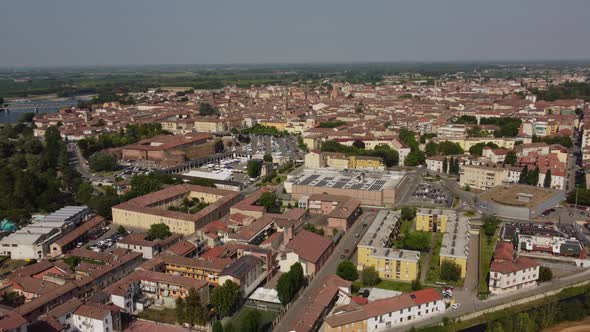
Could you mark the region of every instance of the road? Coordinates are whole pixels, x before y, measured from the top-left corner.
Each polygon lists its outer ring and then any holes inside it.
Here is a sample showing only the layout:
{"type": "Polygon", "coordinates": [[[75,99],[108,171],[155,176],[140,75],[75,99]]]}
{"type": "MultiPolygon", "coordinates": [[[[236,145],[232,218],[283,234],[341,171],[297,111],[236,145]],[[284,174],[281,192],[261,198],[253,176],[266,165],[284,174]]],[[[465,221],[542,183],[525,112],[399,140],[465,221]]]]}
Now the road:
{"type": "Polygon", "coordinates": [[[70,165],[74,166],[77,171],[81,174],[83,178],[87,179],[93,182],[112,182],[114,179],[98,176],[93,174],[89,171],[87,160],[83,157],[81,152],[77,144],[73,143],[68,143],[67,148],[70,165]]]}
{"type": "Polygon", "coordinates": [[[332,255],[310,283],[291,307],[273,331],[288,331],[288,328],[300,320],[305,310],[309,300],[322,286],[323,281],[327,276],[335,274],[337,269],[338,264],[342,261],[341,256],[342,255],[349,259],[354,253],[357,245],[368,227],[363,227],[364,223],[371,223],[374,219],[377,213],[371,210],[365,210],[359,219],[355,223],[349,231],[347,231],[336,247],[332,255]],[[357,233],[361,234],[358,238],[354,236],[357,233]],[[345,254],[345,249],[349,249],[349,253],[345,254]]]}
{"type": "MultiPolygon", "coordinates": [[[[485,300],[479,300],[474,293],[467,291],[460,292],[456,291],[455,298],[462,298],[456,302],[461,303],[461,307],[457,309],[450,309],[444,314],[433,317],[427,321],[413,322],[412,327],[419,328],[442,323],[444,317],[449,317],[450,319],[457,318],[464,315],[491,308],[500,305],[513,303],[514,301],[531,296],[545,293],[549,291],[567,287],[576,283],[586,281],[590,278],[590,268],[577,274],[572,275],[559,278],[553,280],[528,289],[519,291],[501,296],[493,296],[485,300]],[[472,296],[465,296],[470,294],[472,296]]],[[[388,330],[389,331],[400,331],[400,327],[388,330]]],[[[408,330],[412,326],[407,326],[402,329],[408,330]]]]}

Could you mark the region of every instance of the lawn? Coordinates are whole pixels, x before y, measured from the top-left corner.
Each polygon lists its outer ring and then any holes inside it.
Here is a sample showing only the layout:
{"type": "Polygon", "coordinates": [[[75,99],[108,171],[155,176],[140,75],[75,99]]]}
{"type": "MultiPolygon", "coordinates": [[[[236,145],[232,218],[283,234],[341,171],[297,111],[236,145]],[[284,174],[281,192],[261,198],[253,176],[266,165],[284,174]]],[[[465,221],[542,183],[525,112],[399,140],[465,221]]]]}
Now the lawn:
{"type": "Polygon", "coordinates": [[[248,307],[244,307],[232,318],[231,323],[234,328],[238,328],[242,319],[245,315],[251,311],[258,311],[261,316],[260,326],[262,327],[259,331],[270,331],[272,326],[272,321],[277,317],[278,313],[273,311],[266,311],[252,308],[248,307]]]}
{"type": "Polygon", "coordinates": [[[0,261],[2,262],[0,266],[0,276],[2,276],[11,272],[12,272],[21,267],[29,264],[30,263],[25,260],[13,260],[8,258],[8,256],[0,256],[1,257],[0,261]]]}
{"type": "MultiPolygon", "coordinates": [[[[390,290],[398,291],[406,293],[412,291],[411,287],[411,283],[404,282],[391,280],[382,280],[376,285],[372,287],[390,290]]],[[[361,281],[356,281],[352,283],[354,287],[352,287],[358,289],[364,287],[370,287],[368,286],[363,286],[361,281]]]]}
{"type": "Polygon", "coordinates": [[[160,310],[151,307],[146,309],[137,315],[140,318],[152,321],[170,324],[176,324],[176,315],[174,309],[167,308],[163,308],[160,310]]]}
{"type": "Polygon", "coordinates": [[[481,228],[480,233],[480,254],[479,279],[478,292],[480,296],[487,296],[489,291],[488,284],[488,276],[493,253],[495,248],[496,243],[498,239],[498,229],[490,240],[486,235],[481,228]]]}
{"type": "Polygon", "coordinates": [[[434,283],[440,280],[440,251],[442,246],[443,234],[441,233],[435,233],[433,237],[433,241],[432,254],[426,277],[426,283],[434,283]]]}

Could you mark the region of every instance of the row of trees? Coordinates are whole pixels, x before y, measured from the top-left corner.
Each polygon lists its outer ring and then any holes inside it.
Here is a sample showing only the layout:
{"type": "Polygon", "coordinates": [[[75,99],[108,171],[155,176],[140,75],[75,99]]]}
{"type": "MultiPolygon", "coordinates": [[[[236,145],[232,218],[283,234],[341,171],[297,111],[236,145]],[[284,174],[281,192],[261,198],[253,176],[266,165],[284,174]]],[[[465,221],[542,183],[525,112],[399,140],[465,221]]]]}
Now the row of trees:
{"type": "Polygon", "coordinates": [[[442,166],[443,173],[458,174],[459,174],[460,166],[458,157],[456,160],[453,156],[451,157],[449,161],[446,156],[445,158],[442,166]]]}
{"type": "Polygon", "coordinates": [[[416,134],[412,131],[405,128],[400,129],[399,137],[400,141],[407,145],[411,149],[410,153],[406,157],[404,163],[405,166],[414,166],[421,165],[425,163],[426,156],[423,152],[419,150],[419,145],[416,139],[416,134]]]}
{"type": "Polygon", "coordinates": [[[279,277],[276,287],[277,293],[278,291],[278,296],[282,304],[285,305],[291,302],[300,289],[304,286],[305,280],[303,269],[300,263],[297,262],[290,267],[290,270],[279,277]]]}
{"type": "Polygon", "coordinates": [[[426,144],[425,148],[425,152],[426,156],[445,155],[443,156],[452,155],[459,155],[464,153],[464,151],[458,143],[448,141],[444,141],[439,143],[430,142],[426,144]]]}
{"type": "Polygon", "coordinates": [[[124,129],[122,129],[118,132],[101,134],[98,138],[90,137],[78,141],[78,145],[84,157],[88,158],[93,154],[104,149],[125,146],[123,145],[132,144],[144,139],[150,138],[157,135],[167,133],[161,127],[160,123],[145,123],[147,124],[135,125],[129,125],[124,129]]]}
{"type": "Polygon", "coordinates": [[[380,157],[383,158],[383,163],[388,167],[396,166],[399,162],[399,153],[386,145],[378,145],[372,150],[365,150],[365,144],[359,140],[354,142],[353,141],[353,146],[347,146],[334,141],[328,141],[323,143],[321,147],[321,151],[326,152],[336,152],[343,153],[347,155],[366,156],[380,157]]]}
{"type": "Polygon", "coordinates": [[[559,135],[555,136],[549,136],[541,137],[534,135],[532,138],[532,142],[544,142],[548,144],[548,145],[557,144],[561,145],[567,148],[571,148],[573,146],[573,142],[569,136],[563,136],[559,135]]]}

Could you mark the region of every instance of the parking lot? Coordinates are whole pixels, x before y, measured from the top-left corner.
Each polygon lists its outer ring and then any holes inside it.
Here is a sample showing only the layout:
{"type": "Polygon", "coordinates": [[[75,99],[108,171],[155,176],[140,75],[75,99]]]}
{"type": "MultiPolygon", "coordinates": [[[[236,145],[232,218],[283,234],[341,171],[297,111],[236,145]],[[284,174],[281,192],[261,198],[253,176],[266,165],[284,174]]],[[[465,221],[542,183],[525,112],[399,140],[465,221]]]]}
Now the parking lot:
{"type": "Polygon", "coordinates": [[[411,199],[413,202],[420,203],[431,203],[437,205],[441,205],[445,207],[450,207],[453,202],[453,197],[452,193],[442,186],[438,184],[434,183],[420,183],[416,188],[412,194],[411,199]]]}
{"type": "Polygon", "coordinates": [[[295,161],[303,158],[303,154],[299,153],[296,138],[293,136],[276,137],[270,136],[250,135],[250,143],[243,144],[240,148],[242,152],[252,155],[252,158],[257,159],[261,159],[266,154],[271,154],[273,157],[273,161],[278,162],[282,160],[291,160],[295,161]]]}

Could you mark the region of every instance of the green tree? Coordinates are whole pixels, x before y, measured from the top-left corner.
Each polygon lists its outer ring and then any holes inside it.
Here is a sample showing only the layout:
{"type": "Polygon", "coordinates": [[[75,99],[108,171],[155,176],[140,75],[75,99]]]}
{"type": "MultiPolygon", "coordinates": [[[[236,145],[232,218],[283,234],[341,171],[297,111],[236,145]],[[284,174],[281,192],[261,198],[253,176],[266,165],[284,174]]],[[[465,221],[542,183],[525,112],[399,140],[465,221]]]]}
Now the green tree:
{"type": "Polygon", "coordinates": [[[451,142],[449,141],[443,141],[438,144],[438,153],[442,155],[459,155],[464,153],[464,151],[458,143],[451,142]]]}
{"type": "Polygon", "coordinates": [[[260,197],[258,202],[261,206],[265,207],[266,211],[270,211],[276,208],[277,206],[278,197],[275,192],[270,191],[268,191],[263,193],[260,197]]]}
{"type": "Polygon", "coordinates": [[[290,273],[285,273],[280,276],[277,282],[276,288],[278,295],[279,299],[283,305],[287,304],[292,301],[294,294],[298,291],[295,288],[294,282],[291,277],[290,273]]]}
{"type": "Polygon", "coordinates": [[[416,216],[417,211],[416,208],[408,206],[405,206],[401,208],[401,213],[400,215],[402,220],[409,221],[409,220],[413,220],[416,216]]]}
{"type": "Polygon", "coordinates": [[[292,264],[289,270],[289,274],[290,274],[295,288],[298,290],[303,287],[305,282],[305,278],[303,269],[302,265],[298,262],[297,262],[293,264],[292,264]]]}
{"type": "Polygon", "coordinates": [[[258,177],[259,176],[261,172],[262,166],[261,162],[258,160],[249,160],[247,164],[247,173],[249,177],[254,178],[258,177]]]}
{"type": "Polygon", "coordinates": [[[455,158],[453,157],[451,157],[450,160],[448,167],[449,171],[449,174],[455,174],[455,158]]]}
{"type": "Polygon", "coordinates": [[[427,251],[430,247],[431,237],[430,233],[426,232],[417,231],[415,232],[411,232],[406,234],[403,239],[402,244],[403,249],[412,250],[423,251],[427,251]]]}
{"type": "Polygon", "coordinates": [[[445,172],[445,175],[448,171],[448,161],[446,156],[443,161],[443,165],[442,168],[444,174],[445,172]]]}
{"type": "Polygon", "coordinates": [[[528,167],[529,166],[525,165],[521,172],[518,183],[521,184],[525,184],[527,182],[528,174],[528,167]]]}
{"type": "Polygon", "coordinates": [[[358,272],[356,266],[349,260],[347,260],[342,262],[338,265],[336,274],[340,277],[346,280],[353,281],[354,281],[359,278],[358,277],[358,272]]]}
{"type": "Polygon", "coordinates": [[[18,120],[18,122],[25,123],[29,123],[33,122],[33,119],[35,115],[35,113],[27,112],[22,114],[21,114],[18,120]]]}
{"type": "Polygon", "coordinates": [[[538,166],[532,171],[534,172],[528,172],[527,177],[527,184],[535,186],[538,184],[539,178],[539,168],[538,166]]]}
{"type": "Polygon", "coordinates": [[[240,301],[241,297],[241,293],[240,286],[228,279],[222,286],[219,286],[214,289],[210,301],[211,305],[216,309],[216,312],[222,316],[231,316],[238,308],[240,301]]]}
{"type": "Polygon", "coordinates": [[[78,201],[84,204],[89,204],[92,198],[92,196],[94,192],[94,188],[91,183],[86,182],[82,182],[79,187],[76,195],[78,200],[78,201]]]}
{"type": "Polygon", "coordinates": [[[439,148],[438,144],[435,143],[431,141],[432,142],[428,142],[425,146],[425,155],[429,157],[437,155],[439,152],[439,148]]]}
{"type": "Polygon", "coordinates": [[[191,328],[196,325],[202,326],[207,324],[209,318],[207,308],[201,302],[200,297],[198,293],[195,288],[191,287],[189,290],[188,295],[184,299],[179,297],[176,301],[176,308],[175,310],[177,322],[181,324],[188,324],[191,328]]]}
{"type": "Polygon", "coordinates": [[[511,150],[507,152],[505,159],[505,163],[508,164],[515,166],[517,162],[517,156],[515,152],[516,151],[511,150]]]}
{"type": "Polygon", "coordinates": [[[411,284],[411,287],[413,291],[417,291],[423,289],[423,287],[419,279],[415,279],[417,280],[413,280],[411,284]]]}
{"type": "Polygon", "coordinates": [[[493,149],[496,149],[500,147],[497,144],[490,142],[485,143],[481,142],[483,143],[478,143],[472,146],[469,150],[470,154],[475,155],[482,156],[484,147],[489,147],[493,149]]]}
{"type": "Polygon", "coordinates": [[[120,225],[119,225],[116,232],[117,232],[118,235],[124,236],[128,234],[128,232],[125,228],[124,226],[120,225]]]}
{"type": "Polygon", "coordinates": [[[547,267],[541,266],[539,272],[539,281],[542,282],[550,281],[553,277],[552,271],[551,269],[547,267]]]}
{"type": "Polygon", "coordinates": [[[208,103],[201,103],[199,106],[199,114],[203,116],[206,116],[217,115],[220,113],[208,103]]]}
{"type": "Polygon", "coordinates": [[[548,169],[544,179],[543,186],[545,188],[550,188],[551,186],[551,180],[552,182],[551,175],[551,171],[552,170],[548,169]]]}
{"type": "Polygon", "coordinates": [[[88,164],[91,169],[98,172],[107,171],[114,171],[117,167],[117,161],[115,157],[111,154],[99,152],[92,154],[88,160],[88,164]]]}
{"type": "Polygon", "coordinates": [[[358,149],[365,149],[365,143],[363,141],[359,140],[355,140],[352,144],[352,146],[358,149]]]}
{"type": "Polygon", "coordinates": [[[0,303],[4,304],[11,307],[15,308],[25,303],[25,297],[17,292],[15,291],[12,291],[5,293],[0,303]]]}
{"type": "Polygon", "coordinates": [[[148,231],[147,238],[152,241],[158,239],[164,239],[170,236],[171,234],[169,227],[169,226],[163,223],[159,223],[157,224],[153,224],[151,225],[149,230],[148,231]]]}
{"type": "Polygon", "coordinates": [[[528,313],[524,312],[520,313],[518,313],[515,319],[515,331],[530,332],[534,332],[538,331],[537,327],[534,321],[529,317],[528,313]]]}
{"type": "Polygon", "coordinates": [[[379,274],[373,266],[364,266],[361,273],[361,278],[362,284],[369,287],[374,286],[380,282],[379,274]]]}
{"type": "Polygon", "coordinates": [[[454,174],[459,174],[460,168],[459,160],[458,158],[454,160],[454,174]]]}
{"type": "Polygon", "coordinates": [[[458,281],[461,277],[461,268],[457,263],[447,260],[443,260],[440,267],[440,276],[442,280],[449,281],[454,281],[454,282],[458,281]]]}
{"type": "Polygon", "coordinates": [[[217,320],[213,325],[212,328],[212,332],[224,332],[224,330],[221,321],[217,320]]]}
{"type": "Polygon", "coordinates": [[[223,141],[220,139],[216,139],[214,143],[214,149],[215,153],[220,153],[224,151],[225,149],[225,147],[223,141]]]}
{"type": "Polygon", "coordinates": [[[240,331],[245,332],[258,332],[262,329],[261,322],[261,315],[259,311],[255,309],[247,312],[247,314],[241,319],[240,324],[240,331]]]}
{"type": "Polygon", "coordinates": [[[416,166],[424,164],[426,158],[424,153],[422,151],[418,150],[412,150],[406,157],[404,161],[404,165],[407,166],[416,166]]]}
{"type": "Polygon", "coordinates": [[[263,156],[263,160],[266,162],[271,162],[271,163],[273,162],[273,158],[271,154],[266,154],[263,156]]]}

